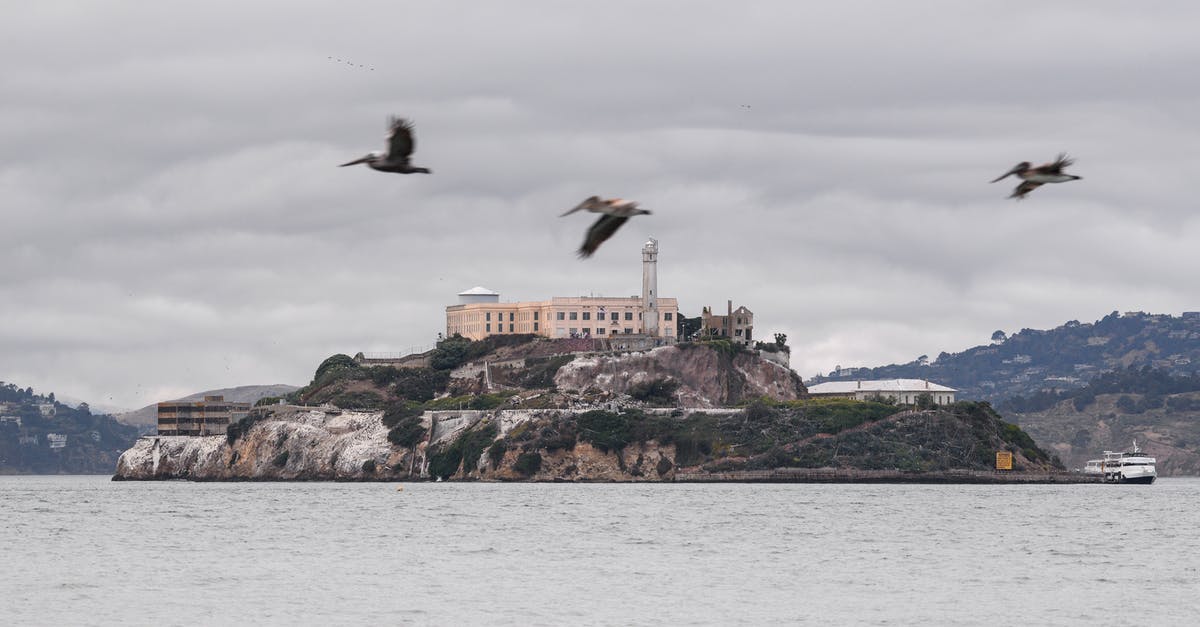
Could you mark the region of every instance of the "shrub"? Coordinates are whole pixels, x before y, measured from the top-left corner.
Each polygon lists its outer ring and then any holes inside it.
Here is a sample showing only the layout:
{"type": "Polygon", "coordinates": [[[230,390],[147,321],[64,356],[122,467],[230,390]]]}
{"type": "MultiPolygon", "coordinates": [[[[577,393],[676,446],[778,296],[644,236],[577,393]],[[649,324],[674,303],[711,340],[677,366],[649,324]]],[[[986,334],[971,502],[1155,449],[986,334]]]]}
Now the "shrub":
{"type": "Polygon", "coordinates": [[[342,392],[329,399],[329,402],[338,407],[344,409],[374,409],[383,406],[385,402],[382,396],[375,392],[367,390],[362,391],[342,392]]]}
{"type": "Polygon", "coordinates": [[[493,467],[498,466],[503,459],[504,456],[507,451],[507,445],[504,439],[501,439],[494,442],[488,450],[488,455],[493,467]]]}
{"type": "Polygon", "coordinates": [[[394,445],[410,448],[414,447],[425,438],[427,430],[422,423],[420,416],[410,416],[400,419],[388,432],[388,441],[394,445]]]}
{"type": "Polygon", "coordinates": [[[658,406],[671,406],[675,405],[674,395],[680,385],[678,381],[671,379],[657,378],[652,380],[638,383],[631,385],[627,393],[634,399],[658,406]]]}
{"type": "Polygon", "coordinates": [[[392,369],[398,371],[392,380],[396,383],[392,389],[397,396],[419,402],[425,402],[431,400],[438,394],[445,391],[450,381],[449,372],[430,368],[406,368],[404,369],[392,369]]]}
{"type": "Polygon", "coordinates": [[[457,334],[439,342],[430,359],[430,366],[437,370],[451,370],[465,363],[468,359],[468,351],[472,341],[457,334]]]}
{"type": "Polygon", "coordinates": [[[574,355],[561,355],[547,358],[531,358],[526,360],[526,372],[519,383],[525,388],[554,388],[554,378],[561,367],[574,359],[574,355]]]}
{"type": "Polygon", "coordinates": [[[396,426],[403,419],[421,415],[423,411],[422,407],[418,404],[403,402],[394,402],[387,405],[382,417],[382,422],[385,426],[390,428],[396,426]]]}
{"type": "Polygon", "coordinates": [[[603,452],[620,451],[631,441],[631,426],[628,419],[622,415],[601,410],[592,410],[577,416],[577,422],[580,432],[579,439],[592,443],[603,452]]]}
{"type": "Polygon", "coordinates": [[[281,397],[273,396],[269,396],[258,399],[253,406],[258,407],[278,404],[282,399],[281,397]]]}
{"type": "Polygon", "coordinates": [[[542,465],[542,459],[541,455],[535,452],[527,452],[519,454],[513,466],[514,470],[522,475],[529,476],[539,471],[542,465]]]}
{"type": "Polygon", "coordinates": [[[464,473],[470,472],[477,469],[478,461],[484,450],[495,438],[497,431],[496,425],[492,423],[479,425],[463,434],[451,444],[443,449],[434,453],[429,456],[429,472],[437,477],[448,477],[454,475],[461,465],[464,473]]]}
{"type": "Polygon", "coordinates": [[[329,372],[341,369],[350,370],[356,370],[360,368],[359,364],[350,356],[343,354],[335,354],[322,362],[318,367],[314,376],[314,382],[329,372]]]}

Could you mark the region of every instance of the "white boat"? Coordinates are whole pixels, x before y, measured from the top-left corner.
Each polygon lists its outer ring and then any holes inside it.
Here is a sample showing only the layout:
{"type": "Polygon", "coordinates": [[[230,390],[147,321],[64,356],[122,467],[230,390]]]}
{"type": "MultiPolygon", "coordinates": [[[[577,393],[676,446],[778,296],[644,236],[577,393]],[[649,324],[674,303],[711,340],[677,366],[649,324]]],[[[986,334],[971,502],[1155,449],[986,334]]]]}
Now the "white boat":
{"type": "Polygon", "coordinates": [[[1156,459],[1143,454],[1134,440],[1132,450],[1123,452],[1105,451],[1102,459],[1089,460],[1082,471],[1086,474],[1101,474],[1106,482],[1117,483],[1127,483],[1150,484],[1154,482],[1157,476],[1155,467],[1156,459]]]}

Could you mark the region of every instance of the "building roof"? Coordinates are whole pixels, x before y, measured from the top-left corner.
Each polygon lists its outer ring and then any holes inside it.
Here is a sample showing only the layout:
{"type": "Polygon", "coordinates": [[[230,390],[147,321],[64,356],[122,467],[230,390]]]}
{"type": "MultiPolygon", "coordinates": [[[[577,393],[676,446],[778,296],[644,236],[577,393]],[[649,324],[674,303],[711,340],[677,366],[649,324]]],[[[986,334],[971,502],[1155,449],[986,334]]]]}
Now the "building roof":
{"type": "Polygon", "coordinates": [[[835,381],[822,383],[808,387],[809,394],[847,394],[861,392],[954,392],[958,390],[920,379],[895,379],[891,380],[835,381]]]}
{"type": "Polygon", "coordinates": [[[480,286],[476,286],[460,293],[457,295],[494,295],[498,296],[500,294],[487,288],[480,286]]]}

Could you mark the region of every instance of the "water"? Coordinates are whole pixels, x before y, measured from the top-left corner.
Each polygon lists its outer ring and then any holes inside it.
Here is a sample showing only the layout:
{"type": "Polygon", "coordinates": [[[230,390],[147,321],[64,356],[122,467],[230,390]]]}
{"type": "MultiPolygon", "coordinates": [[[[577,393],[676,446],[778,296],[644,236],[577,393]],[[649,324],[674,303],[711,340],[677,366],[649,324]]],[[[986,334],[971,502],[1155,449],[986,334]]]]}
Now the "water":
{"type": "Polygon", "coordinates": [[[0,624],[460,624],[584,625],[832,624],[907,625],[1085,624],[1192,625],[1200,623],[1200,479],[1165,479],[1152,486],[670,485],[464,484],[453,483],[395,484],[275,483],[113,483],[102,477],[0,477],[0,624]]]}

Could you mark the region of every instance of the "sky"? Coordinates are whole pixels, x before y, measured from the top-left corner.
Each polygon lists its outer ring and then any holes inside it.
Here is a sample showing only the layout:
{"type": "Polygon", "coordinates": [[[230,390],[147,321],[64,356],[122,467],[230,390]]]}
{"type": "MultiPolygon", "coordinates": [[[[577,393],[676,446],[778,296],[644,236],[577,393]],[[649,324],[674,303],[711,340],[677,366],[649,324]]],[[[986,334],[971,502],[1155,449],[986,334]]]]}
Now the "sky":
{"type": "Polygon", "coordinates": [[[1177,314],[1197,308],[1200,224],[1191,195],[1200,167],[1199,3],[1191,2],[796,2],[792,1],[242,2],[45,1],[0,6],[0,380],[109,407],[133,408],[208,389],[253,384],[306,384],[319,363],[333,353],[407,352],[431,347],[458,292],[482,284],[509,301],[583,295],[627,296],[640,293],[640,246],[649,236],[660,240],[659,289],[691,317],[731,300],[752,310],[759,338],[786,332],[794,369],[805,378],[840,367],[883,365],[987,343],[993,331],[1050,327],[1127,310],[1177,314]],[[594,215],[561,213],[592,194],[635,199],[654,214],[633,218],[588,261],[574,255],[594,215]],[[434,173],[408,176],[335,166],[381,148],[389,114],[413,119],[418,143],[413,161],[434,173]],[[1017,182],[987,183],[1021,161],[1044,162],[1065,151],[1081,181],[1041,187],[1021,202],[1005,198],[1017,182]]]}

